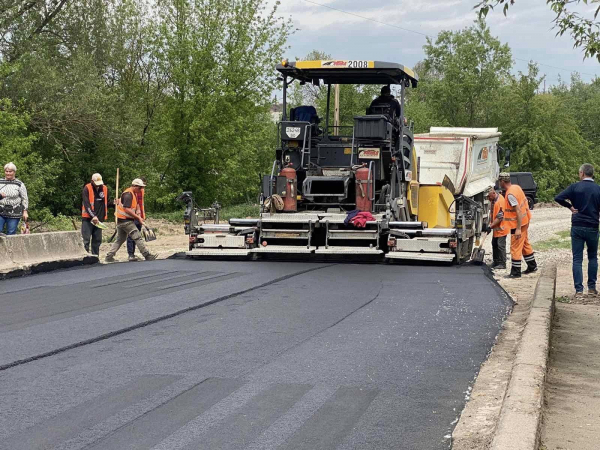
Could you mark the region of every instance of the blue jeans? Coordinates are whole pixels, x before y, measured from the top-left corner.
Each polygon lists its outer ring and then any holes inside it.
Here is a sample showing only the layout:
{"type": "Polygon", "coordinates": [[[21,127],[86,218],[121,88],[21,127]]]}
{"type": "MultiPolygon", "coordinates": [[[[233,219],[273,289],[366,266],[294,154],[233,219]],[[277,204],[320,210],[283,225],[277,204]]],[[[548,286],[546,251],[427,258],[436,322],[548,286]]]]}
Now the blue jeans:
{"type": "Polygon", "coordinates": [[[588,260],[588,289],[596,289],[596,285],[598,268],[598,252],[599,230],[597,229],[582,227],[572,227],[571,232],[571,239],[573,258],[573,277],[576,292],[583,292],[583,273],[582,266],[584,245],[587,246],[588,260]]]}
{"type": "Polygon", "coordinates": [[[10,218],[2,216],[0,216],[0,233],[2,233],[4,229],[5,223],[6,225],[7,231],[6,235],[15,235],[17,230],[20,219],[21,218],[10,218]]]}

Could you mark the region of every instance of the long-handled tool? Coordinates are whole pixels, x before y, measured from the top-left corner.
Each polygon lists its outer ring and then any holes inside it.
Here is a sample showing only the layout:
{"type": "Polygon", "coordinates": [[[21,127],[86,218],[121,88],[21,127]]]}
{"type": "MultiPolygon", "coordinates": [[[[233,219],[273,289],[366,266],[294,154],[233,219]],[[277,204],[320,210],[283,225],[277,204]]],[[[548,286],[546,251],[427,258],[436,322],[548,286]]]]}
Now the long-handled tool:
{"type": "Polygon", "coordinates": [[[490,233],[486,233],[482,239],[481,239],[479,247],[475,248],[473,251],[472,257],[471,259],[473,263],[478,264],[482,264],[484,261],[485,251],[483,248],[485,241],[490,233]]]}
{"type": "Polygon", "coordinates": [[[117,168],[116,181],[115,202],[115,231],[108,241],[110,244],[115,239],[117,232],[117,226],[118,222],[117,213],[117,208],[120,197],[119,196],[119,168],[117,168]]]}

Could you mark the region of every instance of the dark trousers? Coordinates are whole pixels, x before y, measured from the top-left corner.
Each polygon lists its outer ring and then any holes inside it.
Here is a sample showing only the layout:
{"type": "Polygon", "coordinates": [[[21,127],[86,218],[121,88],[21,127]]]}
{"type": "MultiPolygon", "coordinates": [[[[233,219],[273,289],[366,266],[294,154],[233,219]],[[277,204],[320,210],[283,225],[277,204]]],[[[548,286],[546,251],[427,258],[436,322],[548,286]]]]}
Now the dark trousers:
{"type": "MultiPolygon", "coordinates": [[[[128,255],[132,257],[135,253],[136,245],[134,240],[129,237],[127,239],[127,247],[128,255]]],[[[138,231],[141,231],[141,226],[140,222],[136,221],[134,221],[135,226],[137,227],[138,231]]]]}
{"type": "Polygon", "coordinates": [[[494,237],[492,240],[493,257],[493,261],[495,265],[499,265],[506,266],[506,243],[507,239],[505,235],[502,237],[494,237]]]}
{"type": "Polygon", "coordinates": [[[95,255],[99,255],[100,251],[100,246],[102,242],[102,229],[94,226],[90,219],[82,219],[82,227],[81,231],[84,243],[85,250],[90,254],[90,238],[91,240],[91,254],[95,255]]]}
{"type": "Polygon", "coordinates": [[[598,251],[599,233],[598,229],[581,227],[572,227],[571,232],[571,239],[573,258],[573,266],[572,266],[574,282],[576,292],[583,292],[583,272],[582,267],[584,246],[587,246],[588,262],[588,289],[596,289],[596,285],[598,268],[598,251]]]}

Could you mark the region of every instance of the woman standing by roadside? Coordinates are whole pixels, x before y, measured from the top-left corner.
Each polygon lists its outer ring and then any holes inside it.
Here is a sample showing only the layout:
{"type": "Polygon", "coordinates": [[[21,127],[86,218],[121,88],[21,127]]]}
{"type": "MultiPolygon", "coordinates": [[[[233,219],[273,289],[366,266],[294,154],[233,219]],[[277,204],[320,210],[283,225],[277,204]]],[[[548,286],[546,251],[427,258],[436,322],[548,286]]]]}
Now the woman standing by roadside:
{"type": "Polygon", "coordinates": [[[28,220],[28,197],[26,188],[23,182],[16,179],[16,167],[13,163],[9,163],[4,166],[5,178],[0,178],[0,233],[2,233],[6,223],[7,235],[15,235],[21,216],[26,223],[28,220]]]}

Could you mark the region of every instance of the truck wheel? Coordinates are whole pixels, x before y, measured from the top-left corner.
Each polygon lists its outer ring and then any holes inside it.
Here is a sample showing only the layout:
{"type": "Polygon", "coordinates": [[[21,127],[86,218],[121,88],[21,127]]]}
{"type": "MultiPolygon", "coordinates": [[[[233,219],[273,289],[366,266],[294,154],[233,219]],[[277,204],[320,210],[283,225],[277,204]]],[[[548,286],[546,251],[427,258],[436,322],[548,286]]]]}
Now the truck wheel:
{"type": "Polygon", "coordinates": [[[527,198],[526,196],[528,203],[530,211],[531,210],[533,210],[535,205],[534,200],[533,198],[528,196],[527,198]]]}

